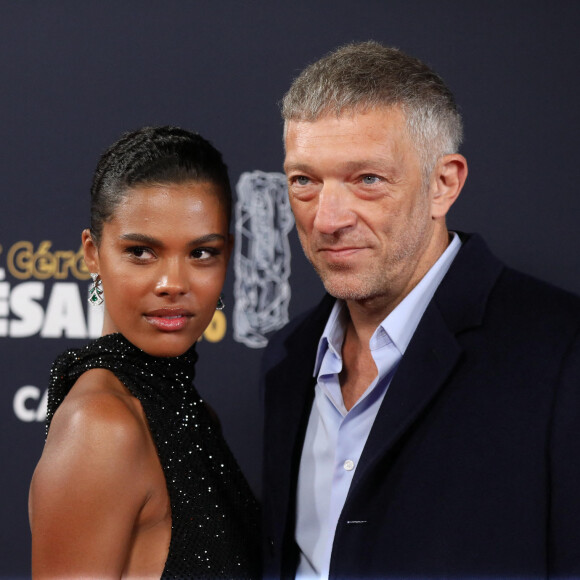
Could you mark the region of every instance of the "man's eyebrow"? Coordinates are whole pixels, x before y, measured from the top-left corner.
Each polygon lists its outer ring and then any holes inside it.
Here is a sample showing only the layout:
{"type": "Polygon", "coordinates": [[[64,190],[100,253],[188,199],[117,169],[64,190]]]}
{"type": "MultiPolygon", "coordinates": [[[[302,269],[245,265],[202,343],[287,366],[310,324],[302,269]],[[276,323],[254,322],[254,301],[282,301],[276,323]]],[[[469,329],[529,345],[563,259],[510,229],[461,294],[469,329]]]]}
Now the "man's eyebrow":
{"type": "Polygon", "coordinates": [[[310,166],[308,164],[296,162],[297,163],[291,162],[287,163],[284,163],[283,168],[285,172],[294,171],[302,171],[307,172],[311,170],[310,166]]]}
{"type": "MultiPolygon", "coordinates": [[[[382,157],[377,159],[363,159],[343,162],[338,165],[343,168],[349,171],[355,171],[365,169],[374,170],[384,169],[396,165],[390,158],[382,157]]],[[[283,166],[285,172],[303,171],[303,172],[307,173],[316,169],[307,163],[301,162],[294,162],[290,161],[283,166]]]]}
{"type": "MultiPolygon", "coordinates": [[[[161,247],[164,246],[163,242],[154,237],[145,234],[135,233],[128,233],[120,235],[120,240],[140,243],[157,247],[161,247]]],[[[191,240],[188,244],[190,246],[196,246],[200,244],[218,241],[225,241],[225,236],[218,233],[210,233],[191,240]]]]}

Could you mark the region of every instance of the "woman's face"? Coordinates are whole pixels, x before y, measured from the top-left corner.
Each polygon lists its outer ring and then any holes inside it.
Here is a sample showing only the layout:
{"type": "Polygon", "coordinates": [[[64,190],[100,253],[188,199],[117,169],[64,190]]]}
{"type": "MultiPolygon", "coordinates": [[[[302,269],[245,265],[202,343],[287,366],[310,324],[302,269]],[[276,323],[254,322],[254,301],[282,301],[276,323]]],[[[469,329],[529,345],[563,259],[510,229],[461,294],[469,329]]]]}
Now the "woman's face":
{"type": "Polygon", "coordinates": [[[105,317],[103,334],[119,332],[138,348],[154,356],[178,356],[194,344],[211,321],[224,280],[232,243],[229,233],[225,207],[221,201],[218,186],[208,182],[188,182],[181,184],[138,186],[131,189],[116,209],[111,220],[104,224],[100,244],[96,247],[87,229],[83,234],[85,259],[91,272],[98,272],[102,280],[105,302],[105,317]]]}

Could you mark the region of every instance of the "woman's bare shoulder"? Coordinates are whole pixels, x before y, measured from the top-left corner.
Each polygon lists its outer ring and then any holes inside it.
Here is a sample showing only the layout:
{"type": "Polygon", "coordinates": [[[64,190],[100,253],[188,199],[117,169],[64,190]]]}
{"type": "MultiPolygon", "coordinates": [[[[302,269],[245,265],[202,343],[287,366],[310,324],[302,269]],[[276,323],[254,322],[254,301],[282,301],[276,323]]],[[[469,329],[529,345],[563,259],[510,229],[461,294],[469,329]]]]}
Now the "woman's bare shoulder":
{"type": "Polygon", "coordinates": [[[103,369],[94,369],[82,374],[53,416],[42,457],[37,468],[36,478],[43,473],[47,475],[60,472],[64,475],[73,469],[87,469],[93,466],[103,477],[109,472],[125,472],[127,466],[137,466],[143,459],[143,454],[150,453],[150,437],[145,417],[139,402],[110,371],[103,369]]]}
{"type": "Polygon", "coordinates": [[[104,369],[92,369],[82,374],[76,382],[57,410],[53,418],[49,432],[54,431],[66,430],[91,427],[97,430],[101,428],[113,429],[112,435],[122,435],[126,428],[130,430],[136,426],[141,426],[144,419],[140,404],[137,400],[111,371],[104,369]]]}

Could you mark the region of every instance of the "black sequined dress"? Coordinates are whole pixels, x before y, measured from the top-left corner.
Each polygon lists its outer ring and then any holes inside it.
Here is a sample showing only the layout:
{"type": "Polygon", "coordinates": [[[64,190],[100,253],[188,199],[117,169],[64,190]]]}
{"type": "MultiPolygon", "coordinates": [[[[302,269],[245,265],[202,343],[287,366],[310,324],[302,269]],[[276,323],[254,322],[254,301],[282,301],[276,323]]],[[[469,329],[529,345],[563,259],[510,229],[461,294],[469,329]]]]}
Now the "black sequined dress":
{"type": "Polygon", "coordinates": [[[259,520],[257,503],[231,452],[192,383],[197,356],[193,348],[180,357],[160,358],[151,356],[138,349],[119,333],[102,337],[83,348],[70,350],[59,356],[53,365],[48,400],[47,431],[54,413],[81,374],[90,369],[103,368],[112,371],[134,396],[141,401],[164,472],[171,505],[172,529],[170,546],[162,578],[173,579],[214,578],[259,578],[259,520]]]}

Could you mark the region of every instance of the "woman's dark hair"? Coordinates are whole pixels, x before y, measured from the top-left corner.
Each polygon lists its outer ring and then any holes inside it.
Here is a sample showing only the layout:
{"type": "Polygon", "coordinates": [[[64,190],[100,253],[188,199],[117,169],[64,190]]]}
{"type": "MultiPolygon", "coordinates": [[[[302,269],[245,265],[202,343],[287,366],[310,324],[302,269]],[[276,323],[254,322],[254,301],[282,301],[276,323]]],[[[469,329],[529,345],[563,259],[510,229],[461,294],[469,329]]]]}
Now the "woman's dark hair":
{"type": "Polygon", "coordinates": [[[120,139],[108,148],[101,157],[94,174],[91,190],[91,221],[90,230],[95,243],[100,243],[103,224],[111,219],[116,208],[133,187],[137,186],[179,184],[190,181],[197,182],[209,182],[217,185],[229,222],[231,213],[232,196],[227,167],[223,161],[221,153],[200,135],[177,127],[165,126],[161,127],[147,127],[123,134],[120,139]]]}

